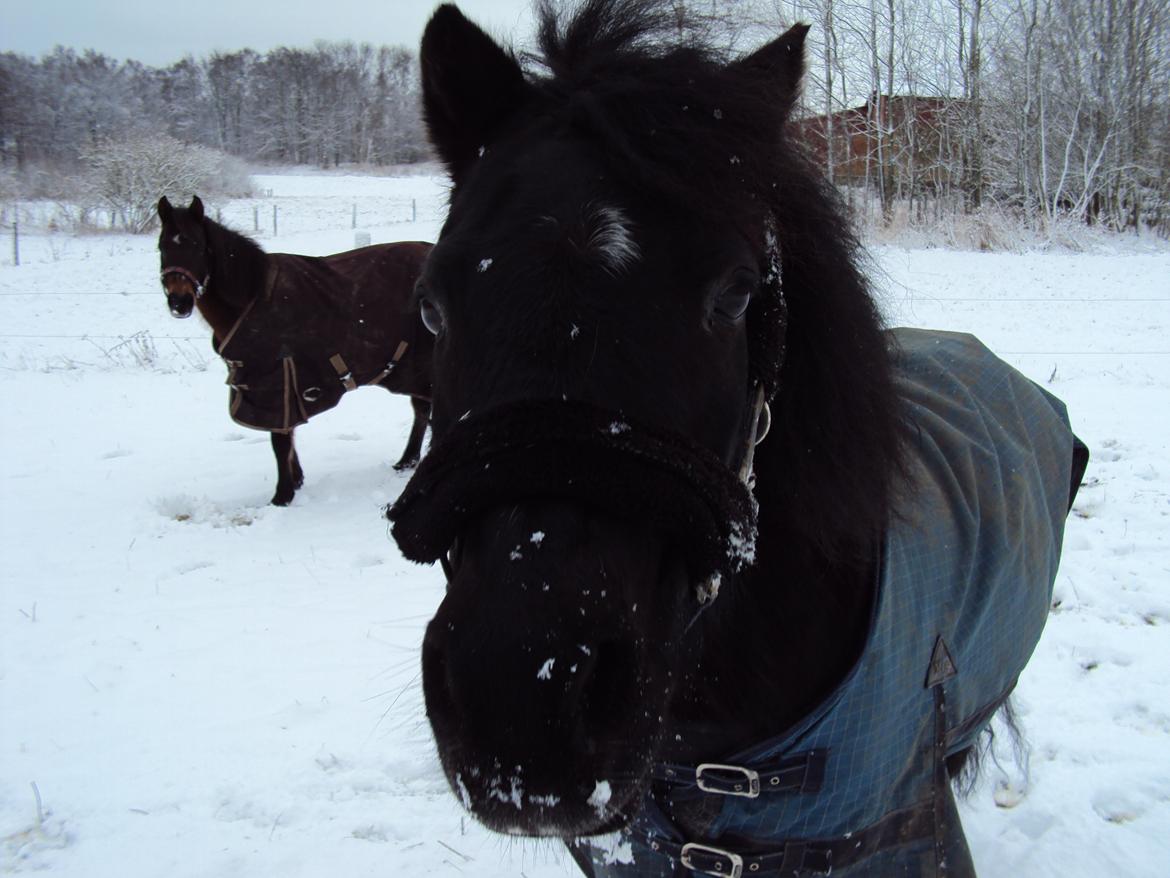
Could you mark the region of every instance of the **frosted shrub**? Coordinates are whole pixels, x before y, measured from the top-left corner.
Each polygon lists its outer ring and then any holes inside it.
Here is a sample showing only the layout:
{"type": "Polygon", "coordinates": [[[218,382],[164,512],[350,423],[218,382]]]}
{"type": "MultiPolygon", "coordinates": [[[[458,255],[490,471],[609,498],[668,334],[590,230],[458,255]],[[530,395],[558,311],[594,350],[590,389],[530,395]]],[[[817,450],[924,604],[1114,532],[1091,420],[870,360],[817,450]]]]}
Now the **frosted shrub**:
{"type": "Polygon", "coordinates": [[[206,197],[251,195],[246,169],[238,160],[206,147],[185,144],[165,134],[148,134],[106,140],[83,153],[82,159],[87,169],[82,181],[89,203],[109,211],[113,219],[112,224],[131,232],[143,232],[154,224],[157,200],[164,194],[183,201],[195,192],[206,197]]]}

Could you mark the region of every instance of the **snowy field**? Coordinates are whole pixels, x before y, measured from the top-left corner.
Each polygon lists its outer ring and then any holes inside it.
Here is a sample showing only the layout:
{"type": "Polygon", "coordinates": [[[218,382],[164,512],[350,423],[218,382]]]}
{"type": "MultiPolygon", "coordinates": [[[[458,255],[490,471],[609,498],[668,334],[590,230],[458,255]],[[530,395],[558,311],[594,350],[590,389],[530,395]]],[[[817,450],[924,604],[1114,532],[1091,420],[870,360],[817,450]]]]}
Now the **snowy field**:
{"type": "MultiPolygon", "coordinates": [[[[365,388],[297,433],[307,483],[287,510],[268,507],[276,473],[266,435],[237,428],[228,418],[224,373],[198,320],[173,321],[159,291],[154,236],[33,236],[23,237],[18,268],[5,241],[0,266],[0,588],[0,870],[95,878],[282,878],[368,875],[567,876],[575,873],[557,846],[493,837],[464,816],[440,773],[421,703],[417,660],[423,628],[442,595],[441,573],[401,560],[379,511],[406,483],[388,467],[405,442],[411,417],[407,401],[365,388]]],[[[1063,398],[1094,457],[1068,528],[1054,611],[1016,697],[1027,736],[1026,772],[1005,757],[963,808],[963,819],[983,878],[1153,878],[1170,874],[1170,251],[1119,246],[1115,252],[1014,255],[880,249],[873,257],[891,323],[973,331],[1008,360],[1063,398]]],[[[446,193],[437,179],[270,175],[259,179],[257,200],[210,206],[275,250],[322,254],[354,246],[353,210],[373,241],[435,238],[446,193]],[[279,236],[270,229],[273,204],[279,210],[279,236]]]]}

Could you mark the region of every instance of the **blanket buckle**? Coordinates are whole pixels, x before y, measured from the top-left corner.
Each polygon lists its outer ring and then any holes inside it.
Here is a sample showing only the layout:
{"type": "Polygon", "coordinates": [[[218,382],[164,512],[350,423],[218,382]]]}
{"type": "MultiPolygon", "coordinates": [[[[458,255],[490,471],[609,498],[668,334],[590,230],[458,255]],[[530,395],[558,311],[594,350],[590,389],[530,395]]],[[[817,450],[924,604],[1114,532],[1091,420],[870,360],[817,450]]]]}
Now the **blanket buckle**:
{"type": "Polygon", "coordinates": [[[751,798],[757,798],[760,793],[760,780],[758,772],[746,767],[714,763],[702,763],[696,768],[695,781],[699,789],[706,792],[751,798]]]}
{"type": "Polygon", "coordinates": [[[742,856],[733,852],[701,844],[687,843],[682,848],[680,858],[683,865],[691,871],[706,875],[723,876],[730,878],[742,878],[744,861],[742,856]]]}

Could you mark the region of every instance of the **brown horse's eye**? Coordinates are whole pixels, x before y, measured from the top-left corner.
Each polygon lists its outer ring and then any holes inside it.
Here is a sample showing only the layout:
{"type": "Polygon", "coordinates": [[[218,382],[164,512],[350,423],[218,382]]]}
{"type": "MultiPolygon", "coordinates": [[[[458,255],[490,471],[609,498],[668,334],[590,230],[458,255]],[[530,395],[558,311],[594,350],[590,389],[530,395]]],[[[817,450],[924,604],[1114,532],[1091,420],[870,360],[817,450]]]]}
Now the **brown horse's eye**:
{"type": "Polygon", "coordinates": [[[419,308],[422,321],[424,325],[432,334],[437,336],[444,329],[444,321],[442,313],[439,307],[429,298],[423,297],[419,301],[419,308]]]}

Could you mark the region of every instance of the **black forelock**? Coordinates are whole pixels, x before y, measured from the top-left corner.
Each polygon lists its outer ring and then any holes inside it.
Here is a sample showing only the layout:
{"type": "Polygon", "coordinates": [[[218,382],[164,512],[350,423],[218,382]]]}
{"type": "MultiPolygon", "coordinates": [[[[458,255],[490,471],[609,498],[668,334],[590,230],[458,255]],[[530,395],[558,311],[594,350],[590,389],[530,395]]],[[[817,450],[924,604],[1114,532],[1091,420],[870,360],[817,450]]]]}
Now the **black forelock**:
{"type": "Polygon", "coordinates": [[[600,144],[615,178],[699,216],[742,216],[745,196],[763,200],[782,129],[782,109],[774,94],[747,71],[726,65],[712,49],[678,36],[678,22],[661,4],[644,0],[592,0],[576,6],[568,19],[548,0],[540,5],[539,54],[529,58],[550,74],[533,82],[542,98],[538,113],[555,116],[600,144]]]}

